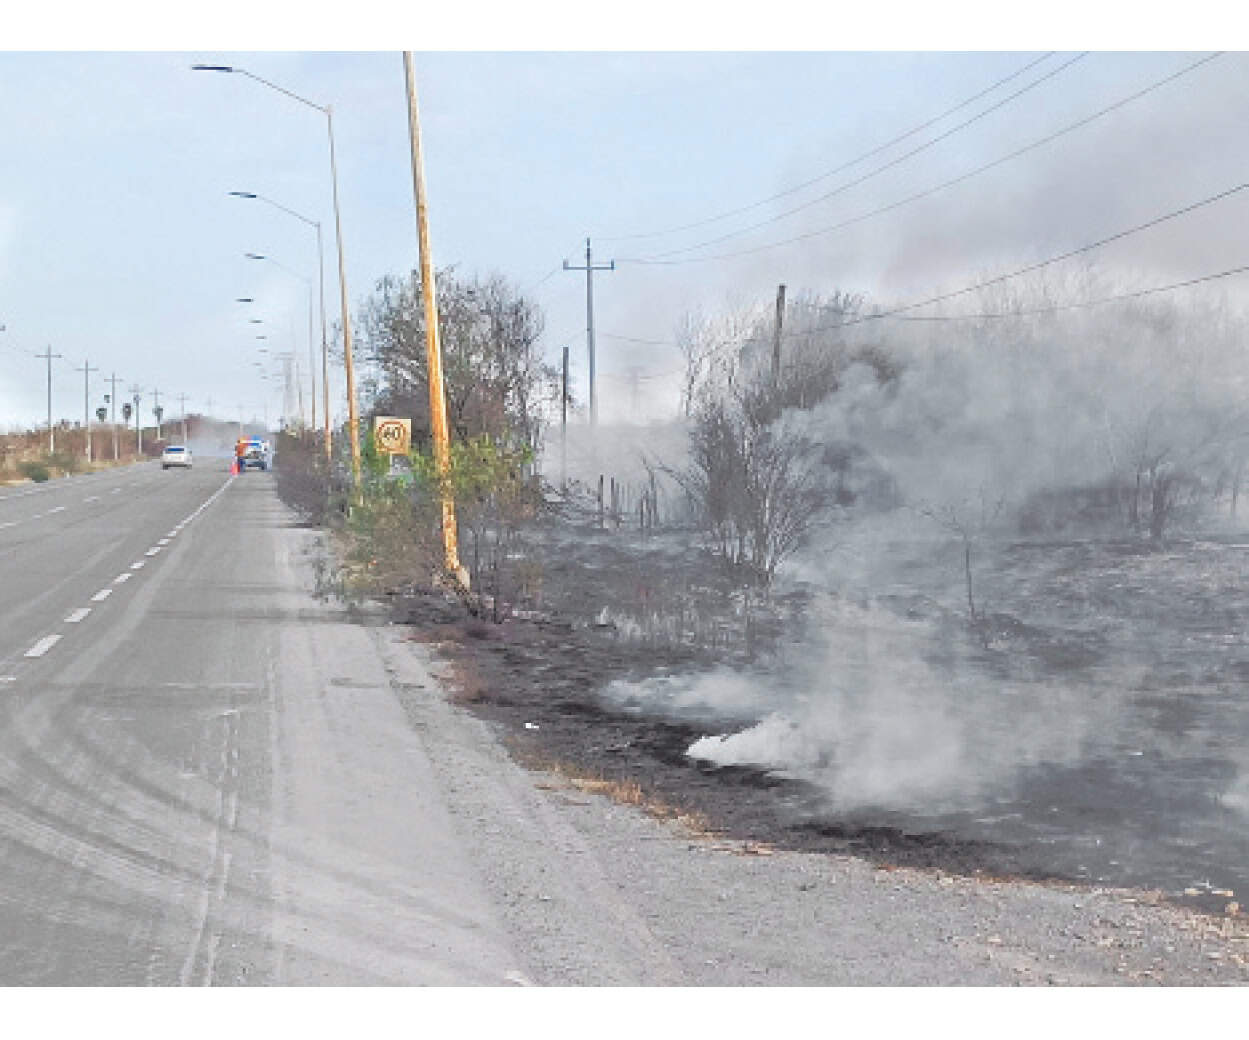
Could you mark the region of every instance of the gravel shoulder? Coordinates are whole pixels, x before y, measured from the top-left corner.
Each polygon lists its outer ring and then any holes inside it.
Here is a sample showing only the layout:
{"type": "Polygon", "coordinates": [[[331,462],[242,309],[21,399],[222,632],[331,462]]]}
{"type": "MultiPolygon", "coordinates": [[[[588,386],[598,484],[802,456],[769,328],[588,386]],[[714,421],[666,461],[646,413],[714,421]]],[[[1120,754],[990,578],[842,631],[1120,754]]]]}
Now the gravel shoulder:
{"type": "Polygon", "coordinates": [[[1165,903],[1157,893],[953,874],[931,866],[918,869],[836,852],[787,850],[710,830],[704,817],[654,805],[637,787],[564,769],[528,769],[504,745],[524,751],[524,723],[479,717],[453,702],[463,674],[404,626],[380,624],[369,630],[394,692],[424,747],[455,831],[524,968],[513,981],[545,985],[643,985],[992,986],[1235,985],[1249,982],[1249,923],[1243,917],[1213,916],[1165,903]]]}

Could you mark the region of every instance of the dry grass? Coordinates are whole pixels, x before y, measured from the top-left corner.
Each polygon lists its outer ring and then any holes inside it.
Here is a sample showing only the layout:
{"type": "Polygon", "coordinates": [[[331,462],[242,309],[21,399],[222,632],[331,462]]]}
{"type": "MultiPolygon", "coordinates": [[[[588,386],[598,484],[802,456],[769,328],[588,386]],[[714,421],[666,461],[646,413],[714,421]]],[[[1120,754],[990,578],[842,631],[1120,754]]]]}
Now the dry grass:
{"type": "Polygon", "coordinates": [[[546,773],[559,780],[557,785],[537,785],[546,790],[572,789],[588,794],[602,796],[615,803],[640,809],[656,819],[673,822],[683,827],[691,836],[706,839],[717,839],[719,835],[706,815],[700,812],[686,810],[672,805],[649,792],[636,780],[611,778],[564,760],[550,758],[531,749],[521,748],[512,741],[511,753],[521,764],[533,771],[546,773]]]}
{"type": "Polygon", "coordinates": [[[52,477],[92,472],[134,462],[136,458],[132,436],[123,436],[119,444],[121,458],[115,463],[111,457],[112,443],[110,430],[93,430],[94,454],[98,457],[89,465],[85,458],[85,434],[81,429],[58,428],[56,432],[56,453],[48,453],[47,431],[0,434],[0,484],[26,483],[28,479],[22,472],[22,464],[39,463],[46,464],[52,477]]]}

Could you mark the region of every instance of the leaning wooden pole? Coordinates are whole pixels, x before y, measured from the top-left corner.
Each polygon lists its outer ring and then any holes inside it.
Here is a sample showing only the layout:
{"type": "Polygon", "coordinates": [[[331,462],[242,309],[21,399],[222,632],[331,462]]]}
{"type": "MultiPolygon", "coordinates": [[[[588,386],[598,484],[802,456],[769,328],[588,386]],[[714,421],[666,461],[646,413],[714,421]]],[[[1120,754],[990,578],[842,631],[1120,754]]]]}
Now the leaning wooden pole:
{"type": "Polygon", "coordinates": [[[436,466],[440,480],[442,499],[442,524],[446,570],[467,588],[470,578],[458,559],[456,519],[450,480],[450,456],[448,428],[441,360],[438,314],[434,274],[428,233],[425,184],[421,154],[417,97],[412,52],[404,52],[404,58],[418,239],[420,274],[425,320],[431,429],[436,466]]]}

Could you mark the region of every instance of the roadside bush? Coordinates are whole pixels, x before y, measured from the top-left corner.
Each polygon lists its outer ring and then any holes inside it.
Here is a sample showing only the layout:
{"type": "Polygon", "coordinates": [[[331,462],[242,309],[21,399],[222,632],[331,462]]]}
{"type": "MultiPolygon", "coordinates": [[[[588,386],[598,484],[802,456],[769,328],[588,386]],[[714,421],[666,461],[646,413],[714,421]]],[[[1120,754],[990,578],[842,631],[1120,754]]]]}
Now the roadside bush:
{"type": "Polygon", "coordinates": [[[51,473],[47,464],[41,460],[28,460],[20,463],[18,467],[23,476],[35,482],[44,482],[50,479],[51,473]]]}
{"type": "Polygon", "coordinates": [[[329,470],[322,445],[311,438],[282,433],[277,438],[274,471],[277,492],[287,506],[296,512],[302,522],[311,526],[326,526],[337,512],[333,505],[334,496],[329,470]]]}
{"type": "Polygon", "coordinates": [[[83,461],[80,455],[64,450],[51,453],[46,456],[46,461],[49,468],[59,471],[66,475],[72,475],[80,471],[83,461]]]}

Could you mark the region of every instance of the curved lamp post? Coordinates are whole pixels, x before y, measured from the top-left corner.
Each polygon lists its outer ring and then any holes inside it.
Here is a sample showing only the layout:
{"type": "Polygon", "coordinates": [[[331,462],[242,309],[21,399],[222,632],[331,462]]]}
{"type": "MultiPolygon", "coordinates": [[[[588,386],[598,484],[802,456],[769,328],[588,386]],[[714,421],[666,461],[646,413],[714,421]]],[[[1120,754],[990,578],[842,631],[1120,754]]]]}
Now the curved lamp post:
{"type": "Polygon", "coordinates": [[[353,483],[359,488],[361,462],[354,376],[353,351],[345,270],[345,262],[342,238],[332,114],[332,106],[323,106],[239,67],[220,65],[195,64],[191,70],[241,74],[326,115],[328,136],[338,261],[343,331],[353,483]]]}
{"type": "MultiPolygon", "coordinates": [[[[322,370],[325,453],[328,465],[332,458],[331,439],[331,413],[329,399],[328,350],[324,290],[324,262],[321,223],[258,193],[232,190],[228,195],[243,199],[254,199],[264,202],[313,227],[316,231],[319,269],[318,275],[321,324],[322,370]]],[[[309,370],[313,380],[312,395],[312,426],[316,426],[315,360],[309,370]]],[[[311,348],[311,308],[310,304],[310,344],[311,348]]]]}

